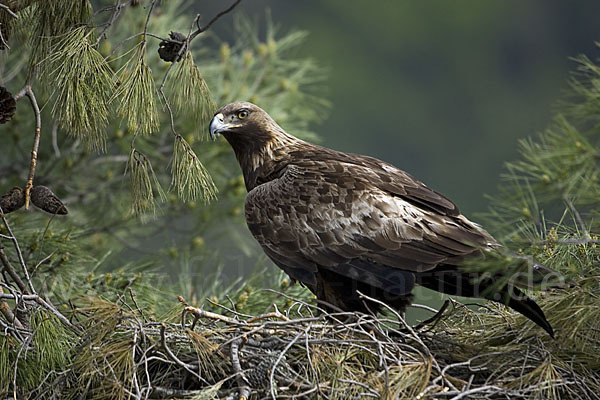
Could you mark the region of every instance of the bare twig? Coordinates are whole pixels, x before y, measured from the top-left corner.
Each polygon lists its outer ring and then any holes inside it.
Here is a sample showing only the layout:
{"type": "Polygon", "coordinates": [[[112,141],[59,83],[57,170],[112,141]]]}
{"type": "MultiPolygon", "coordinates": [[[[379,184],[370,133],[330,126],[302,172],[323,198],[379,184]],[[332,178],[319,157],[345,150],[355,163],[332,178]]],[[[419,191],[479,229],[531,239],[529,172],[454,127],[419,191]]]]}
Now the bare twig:
{"type": "Polygon", "coordinates": [[[0,3],[0,8],[4,10],[11,16],[16,19],[19,19],[18,15],[11,10],[7,5],[0,3]]]}
{"type": "MultiPolygon", "coordinates": [[[[172,133],[177,137],[178,135],[175,130],[174,120],[174,116],[170,105],[164,92],[164,88],[169,75],[171,71],[174,67],[176,63],[176,61],[180,59],[187,49],[189,45],[192,27],[191,26],[187,37],[185,41],[179,50],[177,55],[167,70],[159,87],[158,92],[162,97],[169,114],[170,120],[170,125],[172,133]]],[[[192,22],[192,26],[196,23],[199,17],[199,13],[192,22]]]]}
{"type": "Polygon", "coordinates": [[[166,324],[162,323],[160,329],[161,345],[165,350],[170,359],[183,368],[198,379],[198,380],[204,384],[208,385],[210,384],[195,371],[193,370],[191,366],[185,363],[178,358],[167,345],[165,332],[166,330],[166,324]]]}
{"type": "MultiPolygon", "coordinates": [[[[321,384],[319,381],[319,377],[313,362],[311,354],[310,355],[309,338],[307,334],[305,337],[305,347],[308,363],[311,369],[311,371],[316,382],[315,386],[321,397],[325,399],[329,399],[329,398],[324,392],[321,388],[321,384]]],[[[311,325],[309,322],[309,330],[310,332],[311,325]]]]}
{"type": "MultiPolygon", "coordinates": [[[[4,225],[10,236],[24,274],[29,288],[30,292],[35,294],[36,292],[31,281],[27,266],[23,257],[23,253],[22,252],[19,244],[0,206],[0,216],[4,225]]],[[[6,263],[3,259],[2,261],[5,267],[5,268],[9,268],[10,262],[6,263]]],[[[20,287],[24,293],[28,293],[27,289],[24,290],[20,287]]],[[[0,242],[0,251],[2,247],[0,242]]],[[[6,261],[8,261],[8,257],[7,259],[5,255],[6,261]]],[[[18,276],[15,272],[14,276],[18,276]]],[[[17,281],[14,282],[17,283],[17,281]]]]}
{"type": "Polygon", "coordinates": [[[190,306],[186,306],[183,311],[183,317],[189,313],[199,318],[207,318],[224,322],[237,325],[246,325],[246,324],[236,319],[226,316],[208,311],[202,310],[202,309],[190,306]]]}
{"type": "Polygon", "coordinates": [[[232,11],[241,1],[242,0],[236,0],[231,6],[224,10],[220,12],[208,22],[205,26],[201,27],[200,27],[193,33],[191,35],[189,41],[193,40],[197,35],[204,32],[210,28],[218,19],[232,11]]]}
{"type": "Polygon", "coordinates": [[[243,345],[243,337],[233,341],[230,348],[232,366],[235,374],[239,389],[239,393],[238,400],[247,400],[250,395],[250,387],[241,367],[239,356],[239,348],[242,343],[243,345]]]}
{"type": "MultiPolygon", "coordinates": [[[[141,46],[145,45],[148,28],[149,23],[152,12],[158,0],[152,0],[146,19],[143,32],[142,33],[143,36],[141,46]]],[[[143,53],[141,56],[143,57],[143,53]]]]}
{"type": "MultiPolygon", "coordinates": [[[[171,107],[163,90],[169,75],[176,63],[188,49],[192,40],[201,33],[205,32],[207,30],[220,18],[233,10],[242,0],[236,0],[231,6],[217,14],[208,24],[203,27],[199,27],[196,31],[192,32],[193,26],[199,24],[200,14],[197,14],[193,20],[186,38],[183,43],[171,40],[167,40],[170,42],[174,42],[181,45],[181,46],[174,60],[166,71],[160,86],[159,87],[158,92],[161,96],[169,113],[171,130],[174,135],[178,136],[175,130],[173,113],[171,107]]],[[[146,35],[148,20],[144,32],[144,41],[146,35]]]]}
{"type": "Polygon", "coordinates": [[[18,274],[17,274],[4,251],[3,245],[0,241],[0,263],[2,261],[3,269],[11,278],[18,287],[23,293],[27,294],[29,293],[27,287],[18,274]]]}
{"type": "Polygon", "coordinates": [[[283,321],[290,321],[290,319],[281,313],[277,307],[276,304],[273,304],[274,311],[269,313],[262,314],[251,318],[246,321],[248,323],[252,323],[261,320],[271,318],[277,318],[283,321]]]}
{"type": "Polygon", "coordinates": [[[152,398],[161,398],[159,399],[168,398],[190,398],[201,395],[203,392],[203,390],[183,390],[174,388],[157,386],[153,386],[151,394],[152,394],[152,398]]]}
{"type": "MultiPolygon", "coordinates": [[[[17,400],[17,375],[19,362],[15,362],[14,364],[13,377],[12,384],[13,382],[13,400],[17,400]]],[[[21,345],[17,353],[17,360],[19,360],[21,356],[22,351],[27,348],[28,348],[34,336],[35,335],[30,335],[26,338],[25,342],[21,343],[21,345]]]]}
{"type": "Polygon", "coordinates": [[[20,100],[24,95],[29,98],[35,117],[35,127],[34,138],[32,148],[30,165],[27,182],[25,188],[25,208],[29,210],[30,196],[31,190],[33,187],[33,179],[34,179],[37,162],[41,130],[41,115],[39,107],[31,86],[32,85],[28,84],[14,97],[16,101],[20,100]]]}
{"type": "Polygon", "coordinates": [[[432,329],[434,327],[441,318],[446,310],[450,303],[450,300],[446,300],[440,309],[431,317],[426,320],[421,322],[417,325],[416,325],[414,329],[418,331],[419,330],[425,326],[433,323],[432,329]]]}
{"type": "Polygon", "coordinates": [[[36,302],[41,305],[57,317],[62,323],[71,328],[75,328],[75,326],[61,313],[50,303],[45,300],[38,295],[35,299],[36,302]]]}
{"type": "Polygon", "coordinates": [[[104,58],[105,61],[109,60],[118,50],[122,46],[129,41],[141,36],[150,37],[163,41],[180,44],[177,41],[167,38],[148,32],[139,32],[135,34],[128,37],[124,39],[120,42],[114,45],[111,53],[104,58]]]}
{"type": "MultiPolygon", "coordinates": [[[[0,301],[0,313],[2,313],[7,321],[11,324],[14,324],[17,328],[24,329],[24,326],[14,314],[11,309],[7,302],[3,301],[0,301]]],[[[3,293],[3,289],[0,285],[0,295],[4,294],[3,293]]]]}
{"type": "MultiPolygon", "coordinates": [[[[500,387],[492,385],[486,385],[488,386],[483,386],[465,391],[459,392],[449,400],[458,400],[469,397],[472,395],[477,394],[484,392],[488,392],[493,393],[503,391],[500,387]]],[[[445,395],[455,394],[457,392],[449,392],[445,395]]]]}
{"type": "Polygon", "coordinates": [[[281,352],[270,370],[269,377],[269,383],[270,393],[273,400],[277,399],[275,392],[274,382],[274,378],[276,371],[277,367],[287,352],[302,336],[307,334],[311,327],[310,325],[302,332],[301,332],[292,339],[281,352]]]}
{"type": "Polygon", "coordinates": [[[4,1],[5,5],[9,8],[14,12],[18,12],[28,7],[36,1],[34,0],[7,0],[9,1],[4,1]]]}
{"type": "Polygon", "coordinates": [[[3,293],[1,289],[2,284],[1,286],[0,284],[0,298],[3,299],[10,299],[28,301],[34,301],[37,299],[38,295],[18,295],[6,293],[3,293]]]}
{"type": "Polygon", "coordinates": [[[121,0],[117,0],[114,6],[104,8],[95,12],[92,18],[100,12],[107,11],[113,9],[114,11],[109,20],[104,27],[93,46],[97,46],[101,40],[107,38],[107,32],[112,26],[117,19],[124,8],[128,6],[131,2],[131,0],[127,0],[125,1],[121,0]]]}
{"type": "Polygon", "coordinates": [[[235,305],[229,295],[224,296],[226,297],[230,304],[230,308],[224,305],[214,301],[209,298],[204,299],[207,301],[212,305],[218,308],[220,308],[238,317],[248,318],[252,318],[254,316],[247,314],[245,314],[240,312],[235,309],[235,305]]]}

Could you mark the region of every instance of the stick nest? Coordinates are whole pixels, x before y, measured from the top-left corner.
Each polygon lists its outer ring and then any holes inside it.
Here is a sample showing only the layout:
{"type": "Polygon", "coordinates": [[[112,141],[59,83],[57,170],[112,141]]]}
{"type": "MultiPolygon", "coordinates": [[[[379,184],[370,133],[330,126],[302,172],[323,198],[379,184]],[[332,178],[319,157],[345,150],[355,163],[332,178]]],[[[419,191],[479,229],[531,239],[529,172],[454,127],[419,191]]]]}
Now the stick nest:
{"type": "MultiPolygon", "coordinates": [[[[557,340],[551,339],[525,319],[502,307],[472,309],[449,299],[437,313],[417,326],[410,326],[391,309],[378,317],[354,313],[326,313],[317,306],[273,290],[257,291],[251,296],[268,296],[272,304],[263,314],[251,315],[237,311],[233,302],[228,305],[208,301],[206,308],[192,307],[181,296],[174,311],[157,322],[137,306],[133,292],[129,301],[123,296],[114,303],[94,296],[73,301],[67,316],[72,325],[68,326],[31,296],[24,296],[21,302],[31,322],[20,329],[11,325],[12,335],[0,336],[0,382],[6,382],[3,395],[33,398],[59,397],[101,399],[146,399],[150,398],[203,399],[321,398],[330,399],[370,398],[403,399],[597,399],[600,391],[596,338],[584,335],[575,343],[558,320],[559,335],[557,340]],[[34,361],[38,366],[42,359],[48,372],[27,384],[20,384],[15,392],[11,382],[21,381],[34,361]],[[288,306],[280,311],[276,304],[283,302],[288,306]]],[[[563,290],[542,299],[547,306],[567,301],[581,305],[590,293],[579,292],[578,297],[563,290]]],[[[378,301],[364,296],[366,303],[378,301]]]]}

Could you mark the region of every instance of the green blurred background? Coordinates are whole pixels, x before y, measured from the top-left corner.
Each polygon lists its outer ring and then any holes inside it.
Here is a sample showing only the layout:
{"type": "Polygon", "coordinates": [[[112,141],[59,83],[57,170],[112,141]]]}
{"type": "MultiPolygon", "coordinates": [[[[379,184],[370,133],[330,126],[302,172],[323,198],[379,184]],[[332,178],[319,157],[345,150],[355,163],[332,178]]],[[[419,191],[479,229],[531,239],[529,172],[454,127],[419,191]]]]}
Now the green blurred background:
{"type": "MultiPolygon", "coordinates": [[[[285,31],[292,29],[306,30],[310,34],[297,55],[310,57],[328,69],[328,97],[332,104],[329,116],[322,124],[313,128],[320,136],[323,144],[343,151],[367,154],[382,159],[402,168],[455,201],[464,213],[470,216],[487,208],[484,194],[493,194],[498,184],[503,162],[516,158],[516,140],[543,130],[550,120],[554,105],[561,96],[574,65],[568,58],[584,53],[595,60],[600,54],[594,43],[600,39],[600,1],[516,0],[401,1],[321,0],[286,1],[246,0],[236,9],[263,21],[266,8],[271,9],[272,19],[285,31]]],[[[199,2],[196,9],[208,19],[224,5],[199,2]]],[[[227,37],[231,20],[231,16],[214,26],[220,36],[227,37]]]]}
{"type": "MultiPolygon", "coordinates": [[[[253,0],[242,2],[237,10],[261,22],[265,22],[265,9],[270,10],[271,17],[283,32],[294,30],[309,31],[308,37],[298,51],[298,57],[310,57],[328,70],[326,94],[332,105],[327,118],[320,124],[310,128],[320,136],[321,144],[343,151],[366,154],[389,162],[405,170],[454,201],[467,216],[477,220],[476,214],[487,209],[486,195],[494,195],[499,184],[504,162],[517,158],[517,140],[540,132],[548,125],[568,85],[569,78],[575,67],[570,58],[583,53],[596,60],[600,52],[595,42],[600,40],[600,1],[518,0],[396,1],[330,0],[277,1],[253,0]]],[[[226,251],[225,271],[237,275],[249,262],[231,248],[226,251]]],[[[419,288],[415,301],[439,307],[444,297],[438,293],[419,288]]],[[[201,2],[196,8],[207,20],[224,6],[201,2]]],[[[215,33],[224,38],[231,37],[230,17],[215,26],[215,33]]],[[[408,320],[426,316],[421,311],[409,309],[408,320]]]]}

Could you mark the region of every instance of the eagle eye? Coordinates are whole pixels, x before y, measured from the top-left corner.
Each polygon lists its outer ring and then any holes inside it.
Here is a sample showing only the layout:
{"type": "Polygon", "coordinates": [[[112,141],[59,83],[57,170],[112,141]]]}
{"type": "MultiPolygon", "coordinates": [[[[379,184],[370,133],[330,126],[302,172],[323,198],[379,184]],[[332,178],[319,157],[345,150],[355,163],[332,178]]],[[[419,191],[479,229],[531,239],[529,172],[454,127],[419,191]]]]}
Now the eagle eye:
{"type": "Polygon", "coordinates": [[[237,115],[237,116],[241,121],[241,119],[245,119],[248,115],[248,111],[246,110],[240,110],[237,115]]]}

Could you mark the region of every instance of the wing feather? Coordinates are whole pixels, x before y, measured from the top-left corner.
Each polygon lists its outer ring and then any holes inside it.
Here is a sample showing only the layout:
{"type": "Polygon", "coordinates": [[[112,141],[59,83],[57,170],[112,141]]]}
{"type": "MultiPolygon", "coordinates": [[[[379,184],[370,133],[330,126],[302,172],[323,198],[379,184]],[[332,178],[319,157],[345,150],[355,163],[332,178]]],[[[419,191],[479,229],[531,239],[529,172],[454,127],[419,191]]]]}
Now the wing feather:
{"type": "Polygon", "coordinates": [[[397,287],[407,288],[412,285],[403,274],[433,270],[438,264],[455,262],[490,245],[494,240],[485,231],[462,216],[454,204],[399,169],[367,157],[345,155],[339,159],[312,157],[308,154],[286,167],[281,177],[258,186],[249,192],[246,201],[246,217],[250,230],[267,253],[278,265],[293,269],[291,276],[308,284],[312,282],[317,267],[328,268],[349,277],[356,276],[366,281],[366,272],[369,268],[379,286],[390,283],[386,274],[402,271],[399,275],[407,282],[404,286],[396,282],[397,287]]]}

